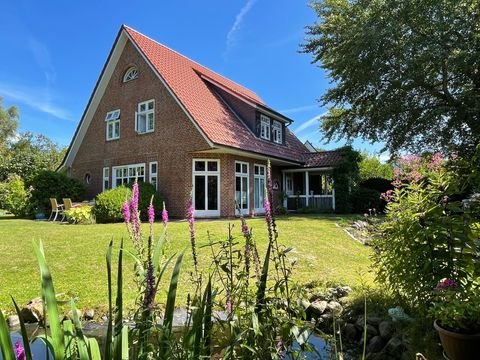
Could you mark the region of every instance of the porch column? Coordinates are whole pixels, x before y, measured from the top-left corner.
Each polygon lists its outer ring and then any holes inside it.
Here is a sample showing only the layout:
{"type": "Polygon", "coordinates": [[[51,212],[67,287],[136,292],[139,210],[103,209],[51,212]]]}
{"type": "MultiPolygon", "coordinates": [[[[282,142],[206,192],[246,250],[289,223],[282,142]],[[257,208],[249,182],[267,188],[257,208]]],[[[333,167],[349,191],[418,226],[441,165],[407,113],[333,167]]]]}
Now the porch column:
{"type": "Polygon", "coordinates": [[[310,206],[309,205],[309,192],[310,194],[309,187],[309,173],[307,170],[305,173],[305,179],[306,201],[306,207],[310,206]]]}

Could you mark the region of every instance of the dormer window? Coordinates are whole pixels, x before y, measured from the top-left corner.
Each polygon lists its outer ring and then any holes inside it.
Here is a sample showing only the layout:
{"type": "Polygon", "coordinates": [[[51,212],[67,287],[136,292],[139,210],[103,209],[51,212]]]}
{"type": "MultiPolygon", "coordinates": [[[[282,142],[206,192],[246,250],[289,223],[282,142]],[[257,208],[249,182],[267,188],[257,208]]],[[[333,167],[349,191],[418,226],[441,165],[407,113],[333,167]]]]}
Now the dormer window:
{"type": "Polygon", "coordinates": [[[260,130],[260,137],[263,139],[270,140],[270,118],[262,114],[263,115],[260,115],[261,126],[260,130]]]}
{"type": "Polygon", "coordinates": [[[275,143],[282,144],[282,124],[279,122],[274,120],[272,124],[272,134],[273,140],[275,143]]]}
{"type": "Polygon", "coordinates": [[[111,111],[107,113],[105,120],[106,124],[106,141],[113,140],[120,138],[120,111],[119,109],[117,110],[111,111]]]}
{"type": "Polygon", "coordinates": [[[130,67],[125,73],[123,79],[123,81],[124,83],[138,78],[138,71],[136,67],[130,67]]]}

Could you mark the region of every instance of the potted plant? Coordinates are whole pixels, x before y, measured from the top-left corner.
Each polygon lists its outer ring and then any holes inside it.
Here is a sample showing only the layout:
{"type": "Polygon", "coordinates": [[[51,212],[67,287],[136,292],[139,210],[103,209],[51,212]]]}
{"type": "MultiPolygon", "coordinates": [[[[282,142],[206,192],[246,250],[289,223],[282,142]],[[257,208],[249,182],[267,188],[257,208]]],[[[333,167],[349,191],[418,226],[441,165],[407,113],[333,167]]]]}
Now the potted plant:
{"type": "Polygon", "coordinates": [[[35,219],[38,220],[42,220],[46,219],[45,210],[44,208],[39,206],[40,207],[36,207],[34,212],[35,214],[35,219]]]}
{"type": "Polygon", "coordinates": [[[435,288],[435,301],[430,311],[435,319],[434,326],[439,334],[442,345],[446,355],[451,360],[457,360],[480,359],[480,290],[478,285],[463,285],[459,284],[454,280],[446,278],[440,281],[435,288]]]}

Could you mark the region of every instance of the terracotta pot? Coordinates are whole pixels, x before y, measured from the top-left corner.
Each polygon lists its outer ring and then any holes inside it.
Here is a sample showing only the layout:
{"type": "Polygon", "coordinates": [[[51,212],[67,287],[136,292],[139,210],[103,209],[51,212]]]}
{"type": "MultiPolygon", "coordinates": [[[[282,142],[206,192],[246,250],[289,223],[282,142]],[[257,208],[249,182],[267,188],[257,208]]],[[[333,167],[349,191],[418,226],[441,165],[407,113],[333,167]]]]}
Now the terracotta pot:
{"type": "Polygon", "coordinates": [[[480,359],[480,333],[474,334],[463,334],[447,330],[439,325],[439,323],[436,319],[434,322],[434,327],[439,334],[443,349],[450,360],[467,360],[480,359]]]}

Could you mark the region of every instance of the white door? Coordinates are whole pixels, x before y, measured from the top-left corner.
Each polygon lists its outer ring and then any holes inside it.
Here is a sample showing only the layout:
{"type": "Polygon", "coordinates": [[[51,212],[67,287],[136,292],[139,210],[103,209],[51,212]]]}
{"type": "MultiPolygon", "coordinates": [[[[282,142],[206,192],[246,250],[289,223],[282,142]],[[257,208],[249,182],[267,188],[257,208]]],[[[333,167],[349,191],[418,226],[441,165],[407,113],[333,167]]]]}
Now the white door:
{"type": "Polygon", "coordinates": [[[236,211],[237,215],[239,208],[242,214],[248,214],[249,210],[249,164],[245,162],[235,161],[235,191],[236,211]]]}
{"type": "Polygon", "coordinates": [[[254,167],[254,211],[257,215],[265,212],[264,205],[265,192],[266,178],[266,167],[263,165],[259,165],[255,164],[254,167]]]}
{"type": "Polygon", "coordinates": [[[220,186],[220,173],[219,160],[204,160],[194,159],[193,164],[193,204],[196,217],[216,217],[220,216],[220,194],[219,190],[220,186]]]}

